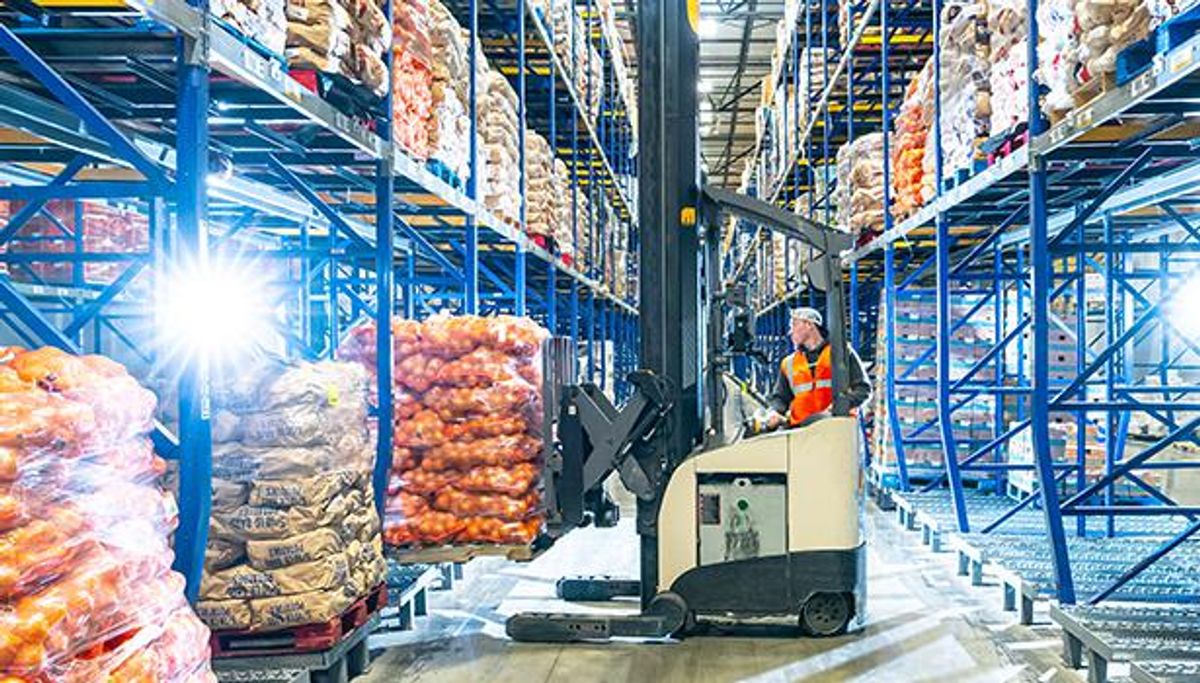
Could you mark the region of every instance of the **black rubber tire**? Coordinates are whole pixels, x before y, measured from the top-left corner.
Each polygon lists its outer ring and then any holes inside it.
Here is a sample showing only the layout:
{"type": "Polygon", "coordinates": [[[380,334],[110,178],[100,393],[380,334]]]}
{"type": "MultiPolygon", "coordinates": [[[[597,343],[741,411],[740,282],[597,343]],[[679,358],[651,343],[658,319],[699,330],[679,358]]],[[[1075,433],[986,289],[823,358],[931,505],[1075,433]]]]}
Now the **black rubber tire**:
{"type": "Polygon", "coordinates": [[[827,637],[839,635],[845,632],[852,618],[852,614],[850,602],[845,594],[828,592],[814,594],[806,601],[801,610],[800,617],[800,626],[806,634],[819,637],[827,637]]]}
{"type": "Polygon", "coordinates": [[[676,593],[668,591],[654,595],[646,609],[646,614],[661,616],[666,618],[669,627],[666,635],[673,636],[681,635],[694,625],[694,615],[682,596],[676,593]]]}

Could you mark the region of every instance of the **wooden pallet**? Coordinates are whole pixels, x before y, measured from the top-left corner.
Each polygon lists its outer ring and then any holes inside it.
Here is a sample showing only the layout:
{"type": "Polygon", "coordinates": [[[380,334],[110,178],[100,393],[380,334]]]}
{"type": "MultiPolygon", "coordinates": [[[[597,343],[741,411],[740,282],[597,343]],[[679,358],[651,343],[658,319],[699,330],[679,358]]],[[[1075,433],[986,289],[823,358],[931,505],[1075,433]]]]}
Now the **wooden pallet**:
{"type": "Polygon", "coordinates": [[[526,562],[531,560],[539,554],[532,545],[506,545],[472,544],[465,545],[418,548],[388,548],[386,552],[389,559],[401,564],[422,564],[465,563],[477,557],[494,556],[503,557],[511,561],[526,562]]]}
{"type": "Polygon", "coordinates": [[[387,604],[388,596],[386,583],[381,583],[355,602],[339,615],[320,623],[303,625],[272,631],[229,630],[212,632],[210,640],[213,658],[280,655],[319,652],[331,648],[368,622],[387,604]]]}

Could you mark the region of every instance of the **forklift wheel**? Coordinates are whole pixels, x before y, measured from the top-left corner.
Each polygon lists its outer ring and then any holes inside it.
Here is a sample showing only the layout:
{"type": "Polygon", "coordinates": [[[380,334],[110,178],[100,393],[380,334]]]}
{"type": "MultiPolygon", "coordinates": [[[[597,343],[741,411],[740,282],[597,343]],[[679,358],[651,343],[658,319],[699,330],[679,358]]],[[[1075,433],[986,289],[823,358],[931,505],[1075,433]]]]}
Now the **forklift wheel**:
{"type": "Polygon", "coordinates": [[[692,628],[695,622],[694,614],[690,609],[684,599],[676,593],[668,591],[654,595],[645,611],[648,615],[664,617],[665,635],[676,636],[684,633],[692,628]]]}
{"type": "Polygon", "coordinates": [[[849,602],[844,594],[827,592],[813,594],[802,607],[800,618],[801,626],[806,633],[816,636],[825,637],[837,635],[845,631],[851,619],[851,612],[849,602]]]}

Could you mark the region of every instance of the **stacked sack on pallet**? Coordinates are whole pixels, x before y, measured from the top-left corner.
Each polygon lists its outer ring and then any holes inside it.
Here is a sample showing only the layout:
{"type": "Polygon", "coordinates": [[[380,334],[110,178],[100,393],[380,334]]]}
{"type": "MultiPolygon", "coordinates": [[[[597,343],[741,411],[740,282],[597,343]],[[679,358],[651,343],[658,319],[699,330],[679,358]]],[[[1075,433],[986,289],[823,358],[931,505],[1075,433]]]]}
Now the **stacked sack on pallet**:
{"type": "Polygon", "coordinates": [[[558,200],[554,179],[555,157],[548,141],[538,133],[527,129],[525,134],[526,194],[526,231],[531,235],[549,239],[554,236],[558,212],[558,200]]]}
{"type": "Polygon", "coordinates": [[[900,221],[913,214],[934,195],[932,164],[932,138],[931,133],[933,113],[933,59],[926,62],[917,76],[909,83],[898,114],[895,119],[890,148],[891,154],[892,194],[893,204],[891,208],[893,215],[900,221]]]}
{"type": "MultiPolygon", "coordinates": [[[[84,251],[90,253],[147,253],[149,249],[148,219],[140,212],[118,208],[97,202],[54,199],[47,201],[42,210],[27,221],[6,244],[0,245],[0,252],[74,254],[76,246],[73,234],[82,231],[84,251]]],[[[20,265],[10,264],[9,268],[13,281],[68,285],[73,284],[74,265],[67,260],[59,261],[35,261],[20,265]]],[[[111,284],[133,263],[120,261],[88,261],[82,264],[83,281],[89,284],[111,284]]],[[[0,221],[19,212],[27,205],[22,199],[7,203],[8,211],[0,212],[0,221]]],[[[136,282],[145,283],[147,279],[139,277],[136,282]]]]}
{"type": "Polygon", "coordinates": [[[554,235],[555,243],[558,253],[566,257],[569,264],[576,258],[575,233],[573,218],[573,212],[572,185],[570,180],[568,168],[563,160],[555,157],[552,177],[554,192],[556,198],[555,207],[556,214],[554,228],[554,235]]]}
{"type": "Polygon", "coordinates": [[[209,669],[208,631],[186,603],[183,577],[171,571],[172,555],[168,538],[177,520],[174,499],[158,486],[166,465],[154,453],[147,435],[151,428],[156,399],[114,362],[99,356],[73,357],[50,347],[32,351],[0,347],[0,680],[10,683],[61,681],[187,681],[215,681],[209,669]]]}
{"type": "Polygon", "coordinates": [[[840,148],[837,155],[837,175],[836,196],[838,215],[837,224],[842,229],[867,238],[882,232],[884,223],[883,202],[884,187],[883,166],[883,133],[872,133],[860,137],[840,148]]]}
{"type": "Polygon", "coordinates": [[[977,143],[988,137],[991,108],[988,72],[987,4],[982,0],[954,0],[943,7],[941,19],[940,133],[943,159],[943,176],[948,178],[961,169],[971,169],[977,152],[977,143]]]}
{"type": "Polygon", "coordinates": [[[214,391],[213,498],[210,535],[198,612],[212,629],[267,631],[324,622],[339,615],[381,582],[385,573],[379,519],[374,504],[371,482],[374,447],[367,421],[368,375],[358,364],[325,362],[292,366],[266,364],[246,370],[240,378],[219,384],[214,391]]]}
{"type": "Polygon", "coordinates": [[[471,125],[468,113],[470,66],[467,49],[468,39],[457,22],[444,5],[437,0],[430,0],[430,36],[433,47],[432,115],[429,121],[429,142],[430,156],[443,164],[465,185],[470,175],[470,145],[471,125]]]}
{"type": "MultiPolygon", "coordinates": [[[[529,544],[542,527],[539,491],[542,453],[540,351],[546,332],[528,319],[501,316],[492,318],[438,316],[423,322],[396,319],[392,325],[394,356],[394,451],[384,534],[389,546],[449,545],[470,543],[529,544]]],[[[341,353],[371,368],[375,367],[376,329],[370,324],[353,329],[341,353]]]]}
{"type": "Polygon", "coordinates": [[[379,98],[387,93],[388,81],[387,67],[382,57],[391,44],[391,28],[384,13],[375,0],[289,0],[286,7],[287,23],[286,54],[289,66],[343,76],[353,83],[361,85],[379,98]]]}
{"type": "Polygon", "coordinates": [[[416,159],[423,160],[432,154],[431,134],[433,109],[433,94],[435,53],[430,37],[430,9],[423,0],[411,0],[395,5],[393,14],[392,75],[393,140],[416,159]]]}
{"type": "Polygon", "coordinates": [[[587,25],[579,11],[570,0],[533,0],[533,5],[542,19],[551,14],[546,31],[553,34],[554,50],[561,67],[571,81],[581,103],[585,108],[590,121],[596,121],[599,115],[600,100],[603,92],[603,65],[599,53],[591,43],[587,25]]]}
{"type": "Polygon", "coordinates": [[[1048,89],[1041,101],[1042,110],[1052,117],[1072,109],[1076,103],[1089,100],[1099,93],[1098,85],[1116,72],[1118,54],[1128,46],[1149,36],[1158,25],[1175,13],[1175,3],[1170,0],[1123,0],[1100,2],[1096,0],[1043,0],[1038,9],[1039,34],[1037,79],[1048,89]]]}
{"type": "Polygon", "coordinates": [[[990,36],[989,49],[990,68],[989,87],[991,106],[991,117],[989,123],[989,134],[994,137],[1006,134],[1027,120],[1028,106],[1028,16],[1026,0],[989,0],[987,7],[987,25],[990,36]]]}
{"type": "Polygon", "coordinates": [[[226,22],[245,36],[259,43],[269,50],[277,54],[283,54],[287,45],[286,19],[285,8],[288,0],[210,0],[209,10],[212,15],[226,22]]]}
{"type": "Polygon", "coordinates": [[[477,78],[480,95],[477,111],[481,147],[480,156],[484,169],[481,193],[485,207],[497,217],[514,225],[520,221],[520,184],[518,118],[518,99],[506,77],[488,66],[480,53],[477,57],[480,72],[477,78]]]}

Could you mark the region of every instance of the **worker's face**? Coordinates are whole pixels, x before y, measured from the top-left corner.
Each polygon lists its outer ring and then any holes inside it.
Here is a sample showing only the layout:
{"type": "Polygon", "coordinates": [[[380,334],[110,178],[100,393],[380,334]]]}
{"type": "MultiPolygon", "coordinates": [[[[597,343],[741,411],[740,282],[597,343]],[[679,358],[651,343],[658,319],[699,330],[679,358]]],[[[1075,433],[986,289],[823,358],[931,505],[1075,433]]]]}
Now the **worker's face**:
{"type": "Polygon", "coordinates": [[[802,347],[808,349],[813,349],[820,345],[820,332],[816,325],[811,322],[806,320],[797,319],[792,321],[791,326],[791,340],[796,348],[802,347]]]}

